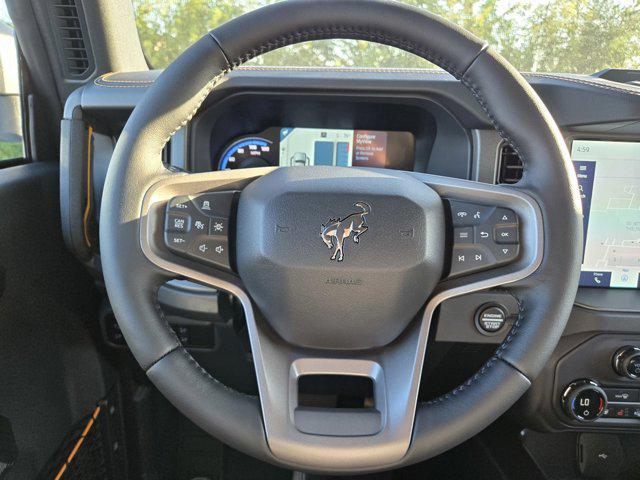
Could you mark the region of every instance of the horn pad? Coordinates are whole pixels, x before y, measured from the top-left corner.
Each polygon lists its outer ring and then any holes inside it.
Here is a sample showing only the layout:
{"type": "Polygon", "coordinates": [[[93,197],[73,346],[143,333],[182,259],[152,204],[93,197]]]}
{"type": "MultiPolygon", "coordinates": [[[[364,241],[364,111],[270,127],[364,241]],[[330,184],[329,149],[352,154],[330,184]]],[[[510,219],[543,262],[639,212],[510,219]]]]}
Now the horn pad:
{"type": "Polygon", "coordinates": [[[239,273],[254,302],[278,334],[290,343],[313,348],[356,349],[379,347],[392,341],[402,332],[426,301],[442,274],[445,240],[444,211],[441,198],[432,189],[408,175],[398,172],[383,172],[364,169],[316,166],[279,168],[251,183],[241,194],[238,210],[236,252],[239,273]]]}

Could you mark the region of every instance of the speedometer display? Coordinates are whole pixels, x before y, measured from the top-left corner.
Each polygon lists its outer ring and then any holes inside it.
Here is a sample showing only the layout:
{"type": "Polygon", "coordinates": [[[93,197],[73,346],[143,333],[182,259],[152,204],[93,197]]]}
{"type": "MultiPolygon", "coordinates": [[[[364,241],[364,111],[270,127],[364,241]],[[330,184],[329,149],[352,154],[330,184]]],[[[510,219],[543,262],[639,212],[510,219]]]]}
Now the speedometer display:
{"type": "Polygon", "coordinates": [[[239,168],[266,167],[270,165],[271,149],[272,141],[259,137],[242,138],[234,142],[227,148],[221,157],[218,166],[218,170],[234,169],[239,168]]]}

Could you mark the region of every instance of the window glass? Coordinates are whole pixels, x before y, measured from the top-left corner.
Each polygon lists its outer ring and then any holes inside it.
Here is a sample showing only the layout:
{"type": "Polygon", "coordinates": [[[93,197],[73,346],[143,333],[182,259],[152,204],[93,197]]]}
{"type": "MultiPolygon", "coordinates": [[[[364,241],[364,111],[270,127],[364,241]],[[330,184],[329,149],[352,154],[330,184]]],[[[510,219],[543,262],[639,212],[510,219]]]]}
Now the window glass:
{"type": "MultiPolygon", "coordinates": [[[[636,0],[404,0],[404,2],[440,15],[469,30],[499,49],[504,56],[521,71],[550,72],[593,73],[606,68],[640,68],[640,3],[636,0]]],[[[146,56],[153,67],[164,68],[182,51],[209,30],[236,16],[269,3],[274,0],[133,0],[139,33],[146,56]]],[[[284,48],[260,57],[252,62],[264,65],[311,66],[339,66],[422,68],[434,68],[427,61],[393,48],[361,41],[317,41],[284,48]]]]}
{"type": "Polygon", "coordinates": [[[24,154],[20,97],[20,87],[17,45],[15,40],[14,31],[4,0],[0,0],[0,160],[23,158],[24,154]]]}

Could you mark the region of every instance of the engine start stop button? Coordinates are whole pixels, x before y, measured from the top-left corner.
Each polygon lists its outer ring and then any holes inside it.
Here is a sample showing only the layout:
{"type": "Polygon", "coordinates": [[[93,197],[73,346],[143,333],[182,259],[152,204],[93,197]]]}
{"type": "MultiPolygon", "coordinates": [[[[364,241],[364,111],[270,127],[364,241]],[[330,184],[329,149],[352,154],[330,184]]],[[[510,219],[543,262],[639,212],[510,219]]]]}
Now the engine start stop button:
{"type": "Polygon", "coordinates": [[[480,308],[476,316],[476,324],[481,333],[488,334],[492,334],[497,332],[502,329],[506,321],[507,315],[505,311],[502,307],[494,305],[487,305],[480,308]]]}

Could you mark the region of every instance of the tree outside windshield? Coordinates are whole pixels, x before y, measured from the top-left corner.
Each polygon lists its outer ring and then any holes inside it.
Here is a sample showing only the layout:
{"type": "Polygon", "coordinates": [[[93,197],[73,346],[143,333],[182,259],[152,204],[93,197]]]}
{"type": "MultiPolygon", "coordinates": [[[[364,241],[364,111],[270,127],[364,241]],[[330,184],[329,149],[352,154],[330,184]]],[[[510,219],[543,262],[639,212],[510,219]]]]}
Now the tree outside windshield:
{"type": "MultiPolygon", "coordinates": [[[[606,68],[640,68],[640,0],[404,0],[404,2],[440,15],[469,30],[495,47],[520,71],[539,72],[593,73],[606,68]]],[[[212,28],[246,12],[273,2],[268,0],[133,0],[138,30],[144,51],[151,66],[155,68],[164,68],[187,47],[212,28]]],[[[349,66],[387,68],[434,68],[431,64],[411,54],[389,47],[361,41],[343,40],[310,42],[277,50],[253,60],[253,64],[268,65],[344,67],[349,66]]]]}

